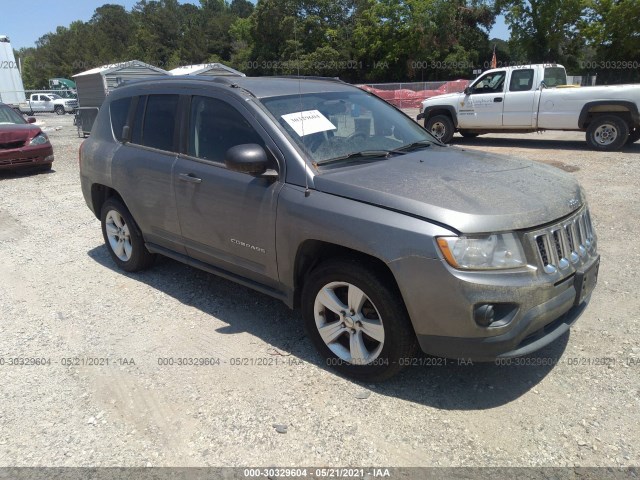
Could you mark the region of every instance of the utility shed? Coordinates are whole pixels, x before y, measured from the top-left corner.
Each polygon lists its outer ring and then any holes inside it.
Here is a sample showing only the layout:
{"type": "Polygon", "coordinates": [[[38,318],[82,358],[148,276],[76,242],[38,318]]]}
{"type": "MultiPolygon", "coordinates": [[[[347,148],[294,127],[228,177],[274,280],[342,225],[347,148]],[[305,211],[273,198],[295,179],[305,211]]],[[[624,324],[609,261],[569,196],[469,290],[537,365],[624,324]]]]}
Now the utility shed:
{"type": "Polygon", "coordinates": [[[96,68],[77,74],[73,76],[77,87],[78,102],[81,107],[100,107],[108,94],[119,85],[125,82],[142,79],[153,76],[166,76],[170,73],[162,69],[137,60],[132,60],[125,62],[117,63],[96,68]]]}
{"type": "Polygon", "coordinates": [[[238,76],[245,77],[245,74],[232,68],[220,63],[208,63],[206,64],[199,64],[183,66],[170,70],[169,73],[175,76],[183,75],[198,76],[238,76]]]}

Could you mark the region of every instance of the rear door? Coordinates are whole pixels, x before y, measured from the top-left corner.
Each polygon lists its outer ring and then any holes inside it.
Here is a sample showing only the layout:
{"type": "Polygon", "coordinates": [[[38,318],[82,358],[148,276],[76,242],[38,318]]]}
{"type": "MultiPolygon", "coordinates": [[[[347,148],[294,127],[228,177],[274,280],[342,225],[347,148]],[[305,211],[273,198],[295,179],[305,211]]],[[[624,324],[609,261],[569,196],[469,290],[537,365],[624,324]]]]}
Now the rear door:
{"type": "Polygon", "coordinates": [[[185,132],[184,154],[179,156],[174,171],[174,180],[177,206],[183,238],[189,256],[228,271],[270,286],[276,286],[278,278],[275,245],[275,227],[277,200],[282,184],[279,180],[268,179],[228,170],[224,162],[225,153],[231,147],[243,144],[258,144],[267,150],[272,162],[271,168],[279,171],[280,178],[284,178],[281,168],[285,162],[277,159],[279,151],[263,129],[237,100],[213,96],[192,96],[185,119],[188,126],[185,132]]]}
{"type": "Polygon", "coordinates": [[[504,93],[506,73],[505,69],[500,71],[487,72],[476,81],[470,89],[470,93],[464,96],[459,100],[458,111],[458,126],[461,128],[468,128],[472,127],[483,128],[502,127],[502,121],[504,93]]]}
{"type": "Polygon", "coordinates": [[[536,91],[534,87],[538,82],[536,82],[536,70],[532,68],[520,68],[512,70],[508,90],[504,97],[503,120],[503,126],[534,126],[534,108],[536,91]]]}
{"type": "Polygon", "coordinates": [[[42,112],[45,110],[45,102],[43,99],[44,95],[33,95],[32,98],[31,104],[31,108],[33,111],[42,112]]]}
{"type": "MultiPolygon", "coordinates": [[[[146,241],[184,254],[175,201],[172,172],[177,156],[177,114],[180,95],[170,94],[153,94],[146,96],[134,97],[128,117],[128,122],[131,131],[130,140],[115,152],[112,167],[113,184],[141,229],[146,241]]],[[[118,101],[110,103],[113,132],[116,139],[122,140],[122,128],[113,120],[122,114],[115,111],[119,106],[118,101]]]]}

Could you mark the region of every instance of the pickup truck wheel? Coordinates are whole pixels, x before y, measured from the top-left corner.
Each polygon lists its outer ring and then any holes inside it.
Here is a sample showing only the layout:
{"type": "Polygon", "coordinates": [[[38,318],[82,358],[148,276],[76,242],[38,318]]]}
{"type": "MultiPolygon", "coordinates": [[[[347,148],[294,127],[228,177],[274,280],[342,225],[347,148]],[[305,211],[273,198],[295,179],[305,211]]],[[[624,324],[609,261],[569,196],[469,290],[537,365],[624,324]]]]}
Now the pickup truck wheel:
{"type": "Polygon", "coordinates": [[[353,261],[345,260],[335,260],[322,264],[313,271],[305,283],[302,298],[302,310],[306,330],[315,347],[326,360],[326,364],[347,375],[361,380],[374,381],[384,380],[398,373],[406,363],[402,360],[413,357],[417,350],[415,335],[399,292],[389,286],[389,281],[382,275],[353,261]]]}
{"type": "Polygon", "coordinates": [[[640,139],[640,127],[637,127],[630,131],[627,141],[628,145],[636,142],[640,139]]]}
{"type": "Polygon", "coordinates": [[[125,206],[115,198],[109,198],[104,204],[101,211],[101,220],[103,236],[110,254],[117,266],[123,270],[130,272],[140,271],[151,266],[155,259],[155,255],[151,254],[147,249],[140,231],[133,218],[125,206]]]}
{"type": "Polygon", "coordinates": [[[434,137],[444,143],[449,143],[453,137],[454,131],[454,127],[453,123],[449,117],[445,115],[435,115],[425,121],[425,129],[429,131],[434,137]]]}
{"type": "Polygon", "coordinates": [[[612,115],[604,115],[597,117],[592,121],[587,129],[586,136],[587,143],[595,150],[606,151],[611,151],[620,150],[627,141],[629,133],[629,128],[626,122],[618,116],[612,115]]]}
{"type": "Polygon", "coordinates": [[[465,138],[475,138],[480,135],[479,133],[475,133],[461,130],[461,131],[458,132],[465,138]]]}
{"type": "Polygon", "coordinates": [[[64,107],[59,105],[57,106],[56,106],[54,110],[57,115],[63,115],[66,113],[64,107]]]}

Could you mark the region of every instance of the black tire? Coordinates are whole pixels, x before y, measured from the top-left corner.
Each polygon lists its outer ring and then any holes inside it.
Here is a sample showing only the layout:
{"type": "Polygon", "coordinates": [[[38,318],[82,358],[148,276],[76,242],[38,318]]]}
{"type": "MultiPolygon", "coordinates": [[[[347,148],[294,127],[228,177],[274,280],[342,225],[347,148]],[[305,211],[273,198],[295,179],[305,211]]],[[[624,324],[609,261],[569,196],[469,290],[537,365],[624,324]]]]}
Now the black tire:
{"type": "Polygon", "coordinates": [[[621,149],[627,141],[629,133],[629,129],[628,125],[623,119],[616,115],[604,115],[595,117],[587,128],[586,135],[586,141],[592,149],[599,151],[616,151],[621,149]]]}
{"type": "MultiPolygon", "coordinates": [[[[128,210],[118,198],[110,197],[103,205],[101,211],[101,222],[103,237],[108,250],[113,260],[119,268],[128,272],[134,272],[143,270],[149,268],[153,263],[155,259],[155,255],[150,253],[146,247],[140,230],[132,216],[128,210]],[[120,258],[114,249],[107,233],[107,224],[113,226],[108,216],[114,212],[120,216],[127,228],[128,235],[127,240],[131,247],[129,258],[120,258]]],[[[123,244],[128,242],[123,240],[123,244]]]]}
{"type": "Polygon", "coordinates": [[[631,144],[637,142],[640,138],[640,127],[637,127],[630,131],[627,141],[627,144],[631,144]]]}
{"type": "MultiPolygon", "coordinates": [[[[302,294],[302,313],[306,331],[310,339],[327,364],[338,371],[355,379],[365,381],[382,381],[400,372],[417,351],[417,341],[402,298],[393,281],[388,275],[374,269],[366,267],[353,260],[337,259],[323,263],[312,271],[305,283],[302,294]],[[316,299],[320,291],[333,282],[350,284],[364,293],[366,298],[359,311],[368,316],[348,315],[348,322],[359,323],[353,319],[361,318],[381,324],[384,334],[383,342],[376,341],[373,337],[367,336],[364,329],[357,332],[363,340],[365,347],[371,346],[371,361],[351,362],[338,356],[323,340],[316,322],[316,299]]],[[[348,349],[354,332],[362,326],[361,322],[353,328],[343,328],[344,332],[337,336],[332,348],[341,348],[348,349]]],[[[330,316],[327,320],[328,324],[345,326],[344,320],[319,303],[318,310],[319,321],[330,316]]],[[[336,287],[335,293],[347,307],[349,286],[336,287]]]]}
{"type": "Polygon", "coordinates": [[[64,107],[59,105],[55,107],[54,112],[58,115],[63,115],[66,113],[64,107]]]}
{"type": "Polygon", "coordinates": [[[460,130],[459,133],[465,138],[475,138],[481,134],[478,133],[470,132],[468,131],[460,130]]]}
{"type": "Polygon", "coordinates": [[[37,167],[38,171],[43,172],[47,172],[51,171],[52,167],[52,163],[46,163],[48,164],[44,164],[37,167]]]}
{"type": "Polygon", "coordinates": [[[425,120],[425,129],[431,133],[435,137],[443,143],[449,143],[454,135],[455,128],[450,117],[446,115],[436,115],[425,120]]]}

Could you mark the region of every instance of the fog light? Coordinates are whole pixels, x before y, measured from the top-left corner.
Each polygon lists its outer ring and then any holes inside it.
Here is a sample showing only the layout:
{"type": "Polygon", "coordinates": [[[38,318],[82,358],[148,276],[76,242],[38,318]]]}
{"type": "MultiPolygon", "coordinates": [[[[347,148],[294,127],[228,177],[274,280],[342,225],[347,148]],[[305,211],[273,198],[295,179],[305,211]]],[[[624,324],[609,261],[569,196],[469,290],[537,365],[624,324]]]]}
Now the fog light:
{"type": "Polygon", "coordinates": [[[50,155],[48,156],[43,160],[46,162],[53,162],[54,160],[54,155],[50,155]]]}
{"type": "Polygon", "coordinates": [[[478,325],[485,327],[489,326],[494,322],[495,318],[495,314],[494,307],[489,304],[482,304],[484,305],[477,306],[474,311],[474,319],[478,325]]]}

